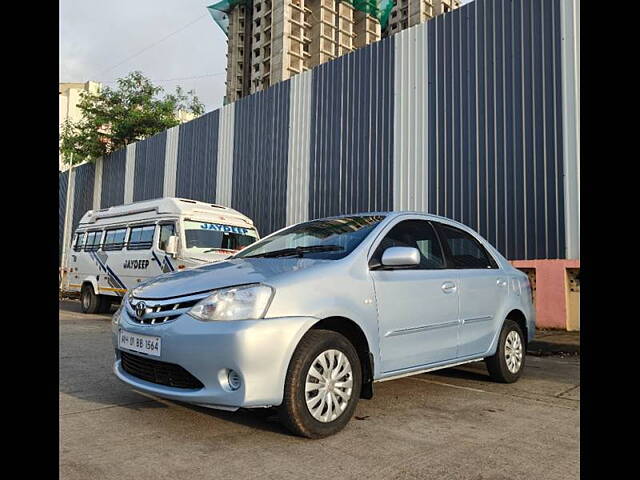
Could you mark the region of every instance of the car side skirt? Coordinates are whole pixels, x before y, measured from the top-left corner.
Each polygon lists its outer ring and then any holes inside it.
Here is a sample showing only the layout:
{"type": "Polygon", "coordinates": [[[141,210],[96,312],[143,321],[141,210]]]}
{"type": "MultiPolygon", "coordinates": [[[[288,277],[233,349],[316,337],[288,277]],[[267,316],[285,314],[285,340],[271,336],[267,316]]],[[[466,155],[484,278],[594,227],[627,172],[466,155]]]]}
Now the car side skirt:
{"type": "Polygon", "coordinates": [[[453,367],[469,363],[476,362],[484,360],[484,356],[453,363],[449,363],[425,368],[421,368],[416,370],[407,371],[400,373],[388,376],[374,380],[374,383],[377,383],[385,381],[392,380],[409,376],[416,375],[429,372],[453,367]]]}

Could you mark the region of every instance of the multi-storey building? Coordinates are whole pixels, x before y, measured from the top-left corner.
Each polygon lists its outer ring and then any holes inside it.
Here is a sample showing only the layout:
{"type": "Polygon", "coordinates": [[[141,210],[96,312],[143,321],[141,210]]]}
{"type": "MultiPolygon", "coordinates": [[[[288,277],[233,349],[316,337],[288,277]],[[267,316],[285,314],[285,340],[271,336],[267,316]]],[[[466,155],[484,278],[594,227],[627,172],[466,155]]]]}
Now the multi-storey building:
{"type": "MultiPolygon", "coordinates": [[[[99,92],[102,88],[102,84],[98,82],[89,81],[84,83],[59,83],[59,133],[62,134],[62,130],[64,125],[67,120],[77,122],[83,118],[83,113],[78,107],[83,92],[94,94],[99,92]]],[[[68,165],[64,163],[62,156],[59,152],[59,170],[62,171],[68,168],[68,165]]]]}
{"type": "Polygon", "coordinates": [[[224,2],[208,7],[213,10],[225,8],[228,22],[228,42],[226,92],[225,103],[230,103],[244,96],[264,89],[276,83],[376,41],[383,37],[425,21],[459,6],[461,0],[391,0],[384,2],[373,0],[237,0],[233,2],[224,2]],[[366,13],[382,3],[391,9],[386,27],[382,32],[379,17],[366,13]]]}
{"type": "Polygon", "coordinates": [[[385,31],[385,35],[391,35],[405,29],[424,22],[436,16],[450,11],[460,6],[460,0],[393,0],[394,5],[389,16],[388,27],[385,31]]]}

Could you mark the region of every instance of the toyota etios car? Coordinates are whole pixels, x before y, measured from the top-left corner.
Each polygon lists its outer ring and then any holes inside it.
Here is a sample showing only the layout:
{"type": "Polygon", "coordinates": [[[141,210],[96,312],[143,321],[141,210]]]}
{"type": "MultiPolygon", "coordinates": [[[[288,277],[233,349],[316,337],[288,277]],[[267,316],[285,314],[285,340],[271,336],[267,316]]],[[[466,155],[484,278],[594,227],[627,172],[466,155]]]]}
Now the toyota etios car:
{"type": "Polygon", "coordinates": [[[483,359],[492,378],[501,382],[515,382],[523,371],[527,343],[534,335],[534,317],[529,280],[476,233],[462,224],[438,216],[418,213],[395,212],[347,215],[304,222],[273,233],[226,260],[185,271],[169,273],[150,280],[129,292],[113,318],[113,340],[116,351],[115,375],[135,389],[167,398],[220,409],[278,406],[283,423],[295,434],[315,438],[332,434],[343,428],[352,416],[359,398],[373,398],[373,383],[483,359]]]}

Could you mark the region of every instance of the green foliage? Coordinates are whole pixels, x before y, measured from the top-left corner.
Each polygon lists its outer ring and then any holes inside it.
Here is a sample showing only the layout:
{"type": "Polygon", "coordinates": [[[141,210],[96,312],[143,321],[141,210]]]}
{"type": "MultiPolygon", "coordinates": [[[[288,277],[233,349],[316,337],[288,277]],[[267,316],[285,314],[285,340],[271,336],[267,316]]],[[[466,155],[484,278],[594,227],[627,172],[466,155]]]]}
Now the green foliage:
{"type": "Polygon", "coordinates": [[[180,110],[190,112],[197,116],[204,114],[204,106],[192,90],[185,93],[179,85],[173,94],[164,94],[164,89],[155,85],[139,71],[130,73],[127,77],[117,80],[117,87],[113,89],[106,87],[96,94],[83,92],[78,107],[83,112],[83,119],[78,122],[66,121],[61,132],[60,152],[66,163],[77,164],[86,161],[93,161],[129,144],[149,137],[179,124],[177,115],[180,110]]]}

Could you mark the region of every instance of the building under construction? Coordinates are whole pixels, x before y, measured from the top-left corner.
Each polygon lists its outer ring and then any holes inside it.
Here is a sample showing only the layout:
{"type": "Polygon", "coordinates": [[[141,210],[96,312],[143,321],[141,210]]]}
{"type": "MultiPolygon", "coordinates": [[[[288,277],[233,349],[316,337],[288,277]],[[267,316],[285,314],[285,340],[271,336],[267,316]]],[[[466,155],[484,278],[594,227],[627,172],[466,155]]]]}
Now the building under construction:
{"type": "Polygon", "coordinates": [[[461,0],[225,0],[208,7],[212,16],[228,36],[227,69],[225,104],[255,92],[263,90],[276,83],[388,36],[458,7],[461,0]]]}

